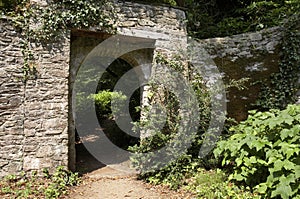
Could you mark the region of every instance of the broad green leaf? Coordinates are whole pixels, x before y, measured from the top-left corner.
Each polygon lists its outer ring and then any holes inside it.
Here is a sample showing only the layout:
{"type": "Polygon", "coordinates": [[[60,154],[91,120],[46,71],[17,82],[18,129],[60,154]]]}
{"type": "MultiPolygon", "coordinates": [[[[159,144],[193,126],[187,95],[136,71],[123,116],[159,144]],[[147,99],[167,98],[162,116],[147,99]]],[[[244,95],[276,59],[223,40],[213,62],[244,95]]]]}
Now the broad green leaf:
{"type": "Polygon", "coordinates": [[[230,137],[231,140],[235,139],[239,139],[240,140],[244,138],[245,136],[246,138],[246,134],[242,134],[238,133],[239,134],[235,134],[230,137]]]}
{"type": "Polygon", "coordinates": [[[289,174],[288,176],[284,177],[282,176],[280,179],[280,183],[291,184],[291,183],[295,183],[296,179],[296,178],[295,174],[291,174],[293,173],[289,174]]]}
{"type": "Polygon", "coordinates": [[[243,160],[245,166],[250,167],[252,165],[250,159],[248,157],[244,157],[243,160]]]}
{"type": "Polygon", "coordinates": [[[300,136],[294,136],[290,141],[289,139],[288,143],[299,143],[300,137],[300,136]]]}
{"type": "Polygon", "coordinates": [[[283,121],[288,124],[291,125],[293,124],[294,118],[288,114],[283,114],[281,117],[282,121],[283,121]]]}
{"type": "Polygon", "coordinates": [[[300,177],[300,165],[296,165],[295,168],[295,176],[298,180],[300,177]]]}
{"type": "Polygon", "coordinates": [[[277,150],[273,149],[272,150],[268,150],[266,153],[266,159],[269,159],[268,163],[274,162],[270,160],[274,160],[281,159],[283,158],[282,154],[280,154],[277,150]]]}
{"type": "Polygon", "coordinates": [[[295,120],[299,122],[300,122],[300,114],[299,114],[295,116],[295,120]]]}
{"type": "Polygon", "coordinates": [[[274,198],[276,196],[281,196],[282,199],[289,199],[289,196],[292,196],[292,190],[290,186],[285,184],[279,184],[275,187],[277,188],[273,191],[272,190],[271,197],[274,198]]]}
{"type": "Polygon", "coordinates": [[[234,175],[233,179],[238,180],[236,181],[241,181],[245,180],[245,176],[244,178],[241,174],[238,174],[234,175]]]}
{"type": "Polygon", "coordinates": [[[281,171],[284,166],[284,162],[280,160],[278,160],[274,162],[274,172],[277,171],[281,171]]]}
{"type": "Polygon", "coordinates": [[[253,174],[258,170],[254,167],[252,167],[248,172],[252,174],[253,174]]]}
{"type": "Polygon", "coordinates": [[[266,183],[263,183],[259,184],[259,185],[256,190],[260,193],[262,194],[266,193],[266,191],[268,187],[266,183]]]}
{"type": "Polygon", "coordinates": [[[267,178],[267,182],[265,182],[269,185],[272,185],[274,181],[274,178],[272,169],[269,169],[270,173],[270,174],[267,178]]]}
{"type": "Polygon", "coordinates": [[[235,161],[237,166],[239,166],[243,163],[243,159],[241,158],[236,158],[236,160],[235,161]]]}
{"type": "Polygon", "coordinates": [[[300,124],[296,124],[298,125],[294,125],[291,130],[292,130],[293,134],[293,136],[298,135],[296,134],[300,135],[300,124]]]}
{"type": "Polygon", "coordinates": [[[282,150],[283,154],[285,154],[288,159],[295,153],[299,153],[299,149],[300,150],[298,145],[294,144],[286,143],[287,142],[282,142],[277,145],[281,147],[281,152],[282,150]]]}
{"type": "Polygon", "coordinates": [[[253,115],[258,112],[257,111],[257,110],[249,110],[248,112],[249,114],[253,115]]]}
{"type": "Polygon", "coordinates": [[[257,162],[260,164],[267,166],[268,164],[265,160],[259,159],[257,159],[257,162]]]}
{"type": "Polygon", "coordinates": [[[295,154],[299,154],[300,150],[299,148],[295,148],[293,149],[289,149],[286,151],[286,155],[288,159],[290,159],[292,155],[293,156],[295,154]]]}
{"type": "Polygon", "coordinates": [[[280,136],[282,141],[288,137],[290,137],[288,136],[292,133],[291,130],[287,129],[283,129],[280,133],[280,136]]]}
{"type": "Polygon", "coordinates": [[[255,156],[251,156],[249,160],[251,161],[249,162],[253,164],[257,163],[256,157],[255,156]]]}
{"type": "Polygon", "coordinates": [[[277,157],[273,157],[273,156],[268,159],[268,164],[274,163],[274,162],[278,160],[278,158],[277,157]]]}

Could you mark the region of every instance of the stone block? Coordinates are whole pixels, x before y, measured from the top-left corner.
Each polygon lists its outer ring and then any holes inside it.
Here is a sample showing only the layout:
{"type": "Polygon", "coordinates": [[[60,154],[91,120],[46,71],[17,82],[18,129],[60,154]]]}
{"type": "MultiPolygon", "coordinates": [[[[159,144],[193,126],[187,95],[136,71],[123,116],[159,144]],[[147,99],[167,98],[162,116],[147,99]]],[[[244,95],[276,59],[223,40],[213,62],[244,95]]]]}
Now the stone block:
{"type": "Polygon", "coordinates": [[[136,25],[136,22],[134,21],[125,21],[121,23],[120,26],[121,27],[132,27],[136,25]]]}
{"type": "Polygon", "coordinates": [[[261,33],[251,33],[249,36],[250,40],[254,41],[258,41],[262,40],[262,36],[261,33]]]}
{"type": "Polygon", "coordinates": [[[24,157],[23,167],[24,171],[32,170],[36,170],[41,169],[41,160],[38,158],[33,157],[29,156],[25,156],[27,157],[24,157]]]}

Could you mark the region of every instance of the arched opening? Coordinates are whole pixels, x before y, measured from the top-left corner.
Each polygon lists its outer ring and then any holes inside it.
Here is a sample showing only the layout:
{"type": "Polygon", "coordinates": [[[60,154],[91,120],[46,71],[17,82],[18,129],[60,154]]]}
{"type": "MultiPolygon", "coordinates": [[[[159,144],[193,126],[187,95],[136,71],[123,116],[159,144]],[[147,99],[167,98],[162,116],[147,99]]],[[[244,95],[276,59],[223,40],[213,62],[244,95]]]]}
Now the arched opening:
{"type": "MultiPolygon", "coordinates": [[[[134,91],[131,96],[124,94],[122,91],[114,90],[115,86],[120,79],[124,74],[132,69],[132,67],[129,63],[122,59],[118,58],[109,66],[99,80],[98,85],[96,92],[97,94],[98,100],[95,100],[95,104],[98,121],[103,130],[105,134],[109,139],[112,142],[117,146],[125,150],[129,147],[139,142],[139,135],[131,136],[125,132],[119,127],[115,121],[116,117],[130,117],[132,122],[137,122],[140,118],[140,112],[138,108],[141,104],[141,93],[139,88],[134,91]],[[125,113],[113,114],[111,100],[112,97],[116,98],[117,102],[124,103],[125,99],[129,99],[129,114],[125,113]],[[107,106],[103,106],[103,104],[107,104],[107,106]]],[[[123,81],[122,80],[122,84],[126,84],[125,87],[129,87],[133,84],[138,84],[139,78],[136,73],[132,73],[131,78],[128,78],[123,81]]],[[[128,122],[127,126],[131,129],[133,128],[133,124],[128,122]]],[[[116,104],[117,110],[121,104],[116,104]]],[[[121,109],[116,111],[122,111],[121,109]]]]}
{"type": "MultiPolygon", "coordinates": [[[[69,168],[84,173],[92,171],[105,166],[87,150],[84,144],[86,142],[95,142],[99,141],[99,137],[96,132],[100,129],[104,132],[105,136],[116,146],[125,150],[129,147],[139,142],[139,135],[132,136],[132,131],[130,134],[119,127],[116,119],[123,121],[122,117],[125,118],[131,117],[133,121],[138,121],[140,117],[140,113],[136,107],[141,105],[142,101],[143,89],[138,87],[130,94],[120,92],[119,98],[123,95],[129,100],[129,114],[123,113],[116,115],[111,108],[111,99],[105,99],[105,97],[110,96],[119,91],[115,89],[116,84],[122,79],[124,85],[130,87],[132,83],[139,84],[139,81],[148,77],[151,71],[149,63],[152,63],[154,49],[141,49],[126,53],[113,61],[105,70],[101,77],[97,77],[93,79],[98,81],[96,91],[94,90],[90,93],[94,98],[95,106],[95,110],[99,124],[97,128],[93,126],[83,133],[76,134],[76,127],[79,122],[84,123],[89,123],[89,115],[88,111],[82,118],[76,118],[76,125],[74,121],[74,97],[73,89],[79,68],[91,51],[99,44],[111,35],[86,31],[80,31],[76,30],[71,33],[70,75],[69,80],[69,168]],[[109,103],[107,107],[101,107],[103,100],[109,103]],[[130,78],[121,78],[130,71],[130,78]],[[142,69],[140,65],[148,65],[142,69]],[[95,99],[100,97],[100,100],[95,99]]],[[[125,42],[139,43],[145,41],[154,43],[154,40],[140,39],[134,38],[132,42],[129,36],[125,42]]],[[[127,132],[132,127],[132,123],[128,123],[126,119],[127,132]]],[[[112,160],[112,164],[116,164],[120,163],[112,160]]],[[[115,49],[108,49],[108,55],[110,51],[115,49]]],[[[97,56],[92,59],[98,59],[97,56]]],[[[85,104],[83,99],[83,103],[83,107],[85,104]]]]}

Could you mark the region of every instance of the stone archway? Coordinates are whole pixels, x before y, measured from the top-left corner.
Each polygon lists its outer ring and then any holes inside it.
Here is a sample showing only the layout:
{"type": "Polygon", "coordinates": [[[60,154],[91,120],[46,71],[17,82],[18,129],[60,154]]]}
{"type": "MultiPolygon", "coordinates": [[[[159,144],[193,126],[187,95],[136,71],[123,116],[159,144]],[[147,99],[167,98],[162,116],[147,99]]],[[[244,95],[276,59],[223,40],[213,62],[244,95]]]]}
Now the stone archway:
{"type": "MultiPolygon", "coordinates": [[[[75,136],[74,108],[74,97],[73,88],[76,77],[77,72],[84,60],[91,51],[98,45],[106,39],[112,36],[104,33],[88,31],[75,30],[71,32],[70,57],[70,65],[69,88],[69,149],[69,169],[75,170],[76,159],[75,136]]],[[[150,76],[153,59],[154,48],[146,48],[129,52],[124,54],[118,58],[126,62],[133,68],[139,79],[143,81],[150,76]]],[[[140,38],[127,36],[125,41],[130,43],[143,42],[152,43],[154,47],[154,40],[150,39],[140,38]]],[[[113,49],[103,52],[107,55],[114,54],[113,49]]],[[[141,95],[140,98],[142,101],[144,90],[141,86],[140,91],[141,95]]],[[[94,58],[97,59],[97,55],[93,55],[94,58]]],[[[98,53],[101,54],[101,52],[98,53]]]]}

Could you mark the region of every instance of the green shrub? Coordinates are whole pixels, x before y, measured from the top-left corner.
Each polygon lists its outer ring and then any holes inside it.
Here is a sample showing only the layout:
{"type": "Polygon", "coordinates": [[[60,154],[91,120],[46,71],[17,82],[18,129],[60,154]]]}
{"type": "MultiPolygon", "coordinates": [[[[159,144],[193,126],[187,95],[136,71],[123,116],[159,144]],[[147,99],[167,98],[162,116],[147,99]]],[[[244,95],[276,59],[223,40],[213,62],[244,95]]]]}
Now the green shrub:
{"type": "Polygon", "coordinates": [[[104,90],[89,96],[88,99],[93,99],[96,105],[97,113],[98,114],[103,115],[101,116],[106,115],[111,116],[112,111],[111,106],[111,102],[114,101],[114,107],[113,112],[115,113],[119,113],[127,98],[127,97],[120,92],[118,92],[114,91],[114,92],[108,90],[104,90]]]}
{"type": "Polygon", "coordinates": [[[223,157],[222,165],[233,166],[233,171],[229,177],[230,180],[242,183],[247,185],[269,198],[280,197],[284,199],[295,196],[300,193],[300,155],[300,105],[289,105],[286,109],[282,111],[275,109],[265,112],[250,111],[249,119],[230,129],[235,133],[227,140],[219,141],[217,148],[213,151],[216,157],[223,157]]]}
{"type": "MultiPolygon", "coordinates": [[[[144,118],[139,122],[137,122],[135,128],[139,130],[142,129],[152,136],[142,139],[140,144],[129,148],[135,154],[130,158],[134,167],[142,172],[140,177],[153,184],[163,183],[174,189],[179,188],[182,184],[185,176],[199,166],[199,161],[198,156],[202,141],[201,135],[204,133],[209,124],[210,116],[210,96],[208,90],[204,84],[201,76],[191,75],[196,73],[195,69],[191,69],[188,73],[192,74],[185,80],[191,83],[196,94],[199,105],[200,127],[196,133],[197,129],[190,129],[184,133],[180,131],[180,125],[183,115],[180,111],[181,105],[179,99],[168,87],[163,84],[159,85],[150,83],[150,87],[148,91],[149,106],[144,106],[143,109],[144,118]],[[163,160],[154,152],[166,146],[167,149],[164,157],[166,161],[163,160]],[[189,142],[193,142],[192,146],[186,151],[178,151],[184,149],[189,142]],[[159,107],[156,111],[151,107],[151,103],[159,107]],[[162,109],[162,114],[158,111],[162,109]],[[173,161],[168,161],[169,157],[173,161]]],[[[157,54],[155,58],[156,63],[165,65],[180,74],[184,74],[184,66],[181,55],[176,56],[172,59],[168,59],[161,54],[157,54]]],[[[172,74],[162,74],[167,78],[167,76],[172,74]]],[[[194,107],[191,103],[190,107],[194,107]]],[[[178,75],[175,73],[173,76],[178,75]]]]}
{"type": "MultiPolygon", "coordinates": [[[[192,87],[199,106],[196,109],[199,119],[198,128],[183,132],[179,131],[181,118],[180,109],[182,105],[176,96],[167,88],[162,85],[150,84],[148,92],[149,106],[143,106],[143,119],[135,124],[137,130],[143,129],[149,136],[141,140],[140,144],[128,148],[135,153],[131,157],[132,165],[141,172],[140,178],[155,184],[161,183],[166,184],[170,187],[176,189],[183,185],[185,179],[193,175],[197,168],[202,167],[209,169],[217,167],[219,163],[214,157],[212,152],[203,158],[199,158],[199,152],[203,142],[203,138],[209,126],[212,117],[217,118],[217,120],[224,119],[220,117],[225,116],[221,113],[211,112],[211,96],[213,93],[209,91],[203,80],[201,75],[197,73],[196,69],[192,67],[188,70],[185,69],[181,55],[176,56],[172,59],[169,59],[160,54],[155,57],[157,64],[162,64],[167,66],[177,72],[185,75],[186,80],[192,87]],[[157,158],[157,151],[165,146],[169,146],[164,157],[171,157],[172,161],[168,161],[167,165],[161,157],[157,158]],[[156,112],[151,108],[151,104],[154,104],[162,109],[165,116],[162,118],[160,111],[156,112]],[[184,148],[190,140],[192,142],[189,148],[185,151],[178,151],[178,148],[184,148]],[[219,114],[217,117],[215,114],[219,114]]],[[[231,86],[240,88],[243,81],[232,81],[227,87],[231,86]]],[[[193,103],[186,103],[189,109],[195,108],[193,103]]],[[[226,124],[224,129],[218,129],[226,131],[226,124]]],[[[218,92],[217,88],[212,92],[218,92]]],[[[219,104],[214,105],[219,106],[219,104]]]]}
{"type": "Polygon", "coordinates": [[[52,175],[49,175],[48,171],[46,170],[44,170],[44,174],[46,178],[50,179],[50,182],[47,187],[45,187],[44,193],[46,198],[58,198],[59,196],[67,194],[67,187],[69,186],[73,186],[77,185],[80,181],[79,176],[78,178],[78,173],[73,173],[69,171],[66,170],[63,166],[59,166],[56,170],[52,175]]]}
{"type": "Polygon", "coordinates": [[[300,0],[294,0],[284,1],[280,0],[276,1],[272,0],[250,0],[252,1],[240,0],[225,1],[189,0],[191,1],[186,1],[188,10],[187,13],[189,34],[195,37],[200,38],[222,37],[252,31],[257,31],[266,28],[281,25],[284,20],[296,13],[299,13],[300,7],[300,0]]]}
{"type": "Polygon", "coordinates": [[[300,26],[300,13],[296,14],[287,21],[284,26],[285,30],[283,36],[280,47],[280,57],[279,68],[278,72],[271,74],[270,78],[270,82],[264,81],[261,88],[258,98],[255,104],[259,110],[260,109],[267,110],[272,108],[283,109],[289,104],[294,104],[297,100],[296,95],[295,95],[300,88],[300,84],[298,82],[300,70],[300,58],[299,54],[300,50],[300,36],[299,32],[300,26]]]}

